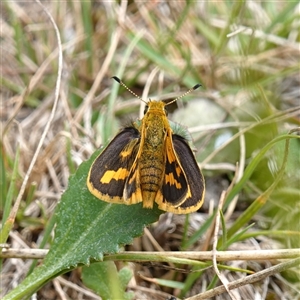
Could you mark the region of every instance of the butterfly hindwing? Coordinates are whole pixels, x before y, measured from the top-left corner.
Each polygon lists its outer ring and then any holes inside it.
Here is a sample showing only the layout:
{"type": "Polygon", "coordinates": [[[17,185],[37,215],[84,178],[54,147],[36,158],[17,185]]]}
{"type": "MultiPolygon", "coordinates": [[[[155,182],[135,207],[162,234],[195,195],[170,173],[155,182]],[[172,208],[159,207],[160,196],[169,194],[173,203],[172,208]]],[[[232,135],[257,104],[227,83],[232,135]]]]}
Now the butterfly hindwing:
{"type": "Polygon", "coordinates": [[[167,211],[179,214],[185,214],[196,210],[200,208],[203,202],[204,194],[204,180],[193,153],[188,143],[185,138],[174,133],[171,138],[167,136],[166,141],[166,157],[167,155],[164,182],[162,189],[162,200],[158,203],[160,208],[167,211]]]}
{"type": "Polygon", "coordinates": [[[178,213],[185,213],[198,210],[202,205],[204,200],[205,188],[204,178],[202,174],[195,158],[194,154],[191,149],[187,142],[182,136],[174,134],[173,137],[173,143],[175,152],[183,169],[183,171],[186,175],[189,191],[186,198],[177,208],[178,213]]]}
{"type": "Polygon", "coordinates": [[[132,127],[127,127],[122,130],[109,144],[95,160],[90,170],[87,180],[87,185],[91,193],[98,198],[107,202],[120,203],[124,203],[123,195],[125,184],[133,164],[138,151],[140,134],[136,128],[132,127]]]}
{"type": "Polygon", "coordinates": [[[171,136],[173,135],[169,132],[166,138],[165,145],[166,158],[165,167],[164,179],[162,187],[163,202],[176,207],[183,202],[188,191],[188,186],[185,174],[181,166],[174,150],[171,136]]]}

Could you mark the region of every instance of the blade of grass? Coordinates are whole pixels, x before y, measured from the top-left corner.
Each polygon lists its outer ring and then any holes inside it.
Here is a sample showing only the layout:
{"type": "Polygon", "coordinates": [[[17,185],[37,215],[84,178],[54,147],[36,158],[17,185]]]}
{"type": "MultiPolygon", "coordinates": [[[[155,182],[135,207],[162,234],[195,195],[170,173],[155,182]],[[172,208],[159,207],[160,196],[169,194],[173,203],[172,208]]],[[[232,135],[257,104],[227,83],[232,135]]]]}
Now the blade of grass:
{"type": "Polygon", "coordinates": [[[275,138],[271,141],[263,148],[261,150],[249,164],[246,169],[241,179],[233,188],[229,193],[226,200],[225,204],[225,208],[227,208],[230,203],[235,196],[239,193],[247,181],[250,177],[260,161],[268,150],[277,143],[283,140],[287,140],[293,138],[300,138],[294,135],[290,134],[285,134],[275,138]]]}
{"type": "Polygon", "coordinates": [[[280,11],[276,10],[276,14],[274,14],[274,18],[273,18],[271,23],[266,29],[265,27],[265,32],[269,33],[273,30],[275,26],[278,26],[278,24],[285,24],[287,19],[288,19],[290,14],[294,12],[295,8],[300,4],[296,1],[288,1],[284,3],[286,6],[280,11]]]}
{"type": "MultiPolygon", "coordinates": [[[[7,173],[5,166],[4,149],[4,147],[1,140],[0,144],[1,150],[0,148],[1,153],[0,158],[0,197],[1,195],[0,202],[0,208],[3,212],[4,210],[5,204],[7,200],[6,201],[7,195],[7,187],[8,189],[7,183],[7,179],[8,179],[6,175],[7,173]]],[[[4,216],[1,218],[3,218],[2,222],[5,222],[4,221],[4,216]]],[[[2,224],[3,227],[3,223],[2,224]]]]}
{"type": "Polygon", "coordinates": [[[84,30],[86,34],[85,46],[86,48],[87,53],[89,53],[88,64],[89,72],[93,74],[93,68],[92,55],[93,47],[92,38],[93,34],[92,21],[91,14],[92,16],[92,7],[91,9],[92,4],[91,1],[87,0],[89,1],[82,1],[81,3],[82,21],[84,30]]]}
{"type": "MultiPolygon", "coordinates": [[[[182,71],[181,69],[177,67],[171,62],[165,58],[159,50],[153,48],[145,39],[141,39],[136,45],[137,49],[141,52],[143,56],[145,56],[156,65],[167,72],[172,74],[177,77],[182,71]]],[[[195,85],[195,83],[199,81],[199,79],[187,74],[185,77],[183,77],[181,81],[188,87],[195,85]]],[[[129,32],[128,31],[127,36],[130,40],[133,40],[135,36],[133,33],[129,32]]]]}
{"type": "MultiPolygon", "coordinates": [[[[261,195],[248,207],[246,211],[241,214],[228,231],[228,238],[232,237],[236,232],[252,219],[253,216],[263,207],[278,184],[282,177],[284,173],[289,151],[289,146],[290,138],[300,138],[300,136],[292,135],[287,135],[283,160],[282,165],[274,181],[270,187],[261,195]]],[[[269,149],[271,145],[275,145],[273,141],[278,139],[275,139],[268,144],[270,145],[266,145],[265,149],[261,150],[262,153],[266,148],[269,149]]],[[[257,157],[261,157],[263,155],[258,154],[257,157]]],[[[220,247],[222,242],[220,239],[220,247]]]]}
{"type": "MultiPolygon", "coordinates": [[[[106,141],[110,138],[112,134],[111,121],[114,117],[114,113],[115,101],[116,100],[120,85],[116,83],[112,86],[112,90],[109,96],[108,105],[108,110],[103,122],[102,123],[102,130],[101,130],[103,133],[104,141],[106,141]]],[[[141,39],[142,35],[138,35],[133,38],[133,39],[127,48],[123,56],[122,62],[119,67],[117,73],[118,78],[122,78],[124,73],[126,69],[126,66],[135,47],[139,40],[141,39]]]]}
{"type": "Polygon", "coordinates": [[[13,224],[12,220],[8,218],[13,205],[12,203],[16,190],[16,181],[18,174],[19,163],[20,153],[20,149],[18,146],[15,158],[12,176],[9,187],[6,197],[3,214],[2,224],[2,228],[0,234],[0,243],[5,243],[7,240],[9,233],[12,228],[13,224]]]}
{"type": "Polygon", "coordinates": [[[222,30],[221,34],[218,39],[218,44],[216,45],[215,52],[216,55],[219,55],[221,51],[228,42],[229,40],[227,36],[230,27],[234,22],[235,24],[235,18],[236,20],[241,12],[242,12],[246,2],[245,0],[241,0],[242,1],[230,2],[230,4],[228,4],[230,8],[230,9],[227,10],[230,12],[230,15],[227,21],[226,27],[222,30]]]}

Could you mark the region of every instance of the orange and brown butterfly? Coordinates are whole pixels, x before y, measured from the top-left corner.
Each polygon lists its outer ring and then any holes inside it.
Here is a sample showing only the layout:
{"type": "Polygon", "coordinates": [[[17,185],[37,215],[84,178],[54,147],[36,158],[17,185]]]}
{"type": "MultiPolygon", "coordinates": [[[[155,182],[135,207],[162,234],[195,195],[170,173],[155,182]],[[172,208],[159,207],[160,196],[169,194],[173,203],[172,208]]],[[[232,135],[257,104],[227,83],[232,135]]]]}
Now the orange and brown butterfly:
{"type": "MultiPolygon", "coordinates": [[[[130,205],[142,202],[144,208],[152,209],[155,202],[161,210],[178,214],[187,214],[198,210],[203,203],[205,188],[204,179],[196,160],[194,154],[189,145],[189,136],[179,125],[168,120],[165,106],[181,98],[193,90],[197,89],[200,85],[198,84],[180,97],[168,102],[149,100],[146,104],[145,112],[143,118],[122,129],[95,160],[90,169],[87,179],[87,186],[90,192],[99,199],[107,202],[130,205]]],[[[128,88],[120,79],[114,76],[114,79],[141,100],[145,102],[128,88]]]]}

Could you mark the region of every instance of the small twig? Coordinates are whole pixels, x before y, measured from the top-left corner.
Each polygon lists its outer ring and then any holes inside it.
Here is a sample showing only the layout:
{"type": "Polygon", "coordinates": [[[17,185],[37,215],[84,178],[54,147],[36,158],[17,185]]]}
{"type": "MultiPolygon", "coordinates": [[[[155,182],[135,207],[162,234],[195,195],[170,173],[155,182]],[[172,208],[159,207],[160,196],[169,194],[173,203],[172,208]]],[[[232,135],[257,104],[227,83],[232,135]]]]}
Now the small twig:
{"type": "Polygon", "coordinates": [[[231,293],[227,286],[228,282],[227,278],[222,275],[219,270],[217,264],[217,252],[218,236],[220,224],[221,211],[222,211],[224,200],[226,195],[226,191],[223,191],[221,195],[218,207],[218,212],[216,216],[215,225],[215,229],[213,239],[213,247],[212,251],[213,257],[212,262],[213,260],[213,266],[216,274],[222,283],[229,295],[231,299],[235,299],[236,300],[235,296],[231,293]]]}
{"type": "MultiPolygon", "coordinates": [[[[291,268],[299,266],[300,262],[300,258],[296,258],[279,264],[266,269],[256,273],[229,283],[228,283],[227,287],[231,290],[243,286],[247,284],[252,284],[261,280],[265,279],[265,278],[281,272],[291,268]]],[[[189,298],[186,298],[186,300],[196,300],[209,299],[215,296],[223,294],[226,290],[224,286],[220,286],[213,289],[197,295],[189,298]]]]}
{"type": "MultiPolygon", "coordinates": [[[[211,261],[213,256],[212,251],[176,251],[154,252],[132,251],[122,252],[115,254],[107,255],[103,256],[105,260],[134,261],[150,261],[157,257],[162,258],[169,257],[183,258],[204,261],[211,261]]],[[[296,258],[300,256],[300,248],[296,248],[294,249],[264,250],[227,251],[218,251],[216,255],[217,261],[248,260],[259,261],[296,258]]],[[[41,249],[25,249],[3,248],[0,258],[9,258],[32,259],[43,259],[47,254],[49,250],[41,249]]]]}
{"type": "MultiPolygon", "coordinates": [[[[246,147],[245,136],[246,135],[242,134],[239,136],[240,146],[240,157],[239,162],[237,168],[238,168],[235,175],[235,183],[233,184],[237,184],[241,179],[242,178],[245,167],[246,153],[246,147]]],[[[225,220],[229,220],[236,207],[239,197],[239,194],[235,195],[228,207],[226,211],[225,217],[224,215],[225,220]]]]}
{"type": "Polygon", "coordinates": [[[66,300],[68,299],[63,289],[62,288],[60,283],[56,277],[54,280],[53,278],[53,284],[55,289],[59,296],[61,300],[66,300]]]}
{"type": "MultiPolygon", "coordinates": [[[[205,241],[203,247],[202,245],[202,249],[204,252],[207,248],[208,249],[211,239],[212,236],[215,231],[214,231],[216,219],[210,227],[207,233],[205,241]]],[[[224,200],[234,186],[236,182],[236,180],[238,176],[238,172],[239,168],[238,169],[238,164],[236,164],[235,169],[235,175],[226,191],[224,195],[224,200]]],[[[221,197],[222,199],[223,195],[222,193],[220,200],[221,203],[221,197]]],[[[215,219],[217,218],[218,214],[217,213],[215,219]]],[[[238,197],[238,195],[234,196],[237,197],[238,197]]],[[[220,204],[219,205],[220,207],[220,204]]],[[[223,204],[222,205],[223,207],[223,204]]]]}
{"type": "Polygon", "coordinates": [[[103,299],[99,297],[99,296],[92,292],[81,287],[76,284],[75,284],[70,281],[65,279],[61,276],[60,276],[56,278],[58,282],[59,282],[66,287],[70,289],[72,289],[90,298],[97,299],[95,300],[100,300],[103,299]]]}
{"type": "MultiPolygon", "coordinates": [[[[142,99],[144,99],[146,102],[150,89],[151,85],[155,77],[159,70],[159,68],[155,67],[151,72],[148,77],[145,85],[143,90],[142,99]]],[[[139,115],[141,119],[144,115],[145,103],[141,101],[139,115]]]]}
{"type": "Polygon", "coordinates": [[[201,125],[193,127],[189,127],[189,132],[192,133],[197,133],[201,131],[205,131],[221,129],[240,127],[244,127],[249,126],[253,123],[249,122],[244,122],[235,121],[231,122],[215,123],[212,124],[202,125],[201,125]]]}
{"type": "Polygon", "coordinates": [[[155,249],[160,252],[164,252],[164,250],[159,244],[153,236],[148,228],[144,228],[145,237],[146,236],[147,236],[154,248],[155,249]]]}

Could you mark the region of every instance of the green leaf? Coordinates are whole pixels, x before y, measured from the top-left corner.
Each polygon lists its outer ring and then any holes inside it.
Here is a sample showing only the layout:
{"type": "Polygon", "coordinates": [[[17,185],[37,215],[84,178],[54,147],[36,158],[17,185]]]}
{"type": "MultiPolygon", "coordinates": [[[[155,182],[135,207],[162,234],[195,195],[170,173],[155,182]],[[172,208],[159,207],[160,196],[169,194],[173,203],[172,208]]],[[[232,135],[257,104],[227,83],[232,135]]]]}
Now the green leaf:
{"type": "Polygon", "coordinates": [[[104,262],[92,264],[90,267],[84,267],[82,271],[82,278],[85,285],[97,293],[104,300],[115,299],[126,300],[132,299],[133,295],[130,293],[126,293],[125,290],[132,276],[132,271],[127,268],[123,268],[118,272],[114,262],[108,261],[109,262],[104,262]]]}
{"type": "Polygon", "coordinates": [[[34,270],[19,286],[4,297],[5,300],[22,299],[32,294],[47,282],[53,278],[70,270],[80,265],[89,265],[91,261],[101,261],[104,253],[110,254],[118,252],[121,246],[132,242],[133,238],[142,235],[145,226],[156,221],[161,213],[156,206],[151,210],[142,208],[142,203],[130,206],[124,205],[112,204],[101,201],[91,195],[86,186],[86,179],[91,164],[95,157],[99,153],[95,153],[91,159],[87,162],[82,163],[75,175],[70,177],[68,189],[63,195],[60,203],[57,208],[57,223],[54,241],[49,252],[45,258],[43,264],[34,270]]]}
{"type": "Polygon", "coordinates": [[[184,287],[184,283],[172,280],[171,280],[156,278],[155,280],[158,285],[159,283],[159,285],[171,288],[178,289],[183,289],[184,287]]]}

